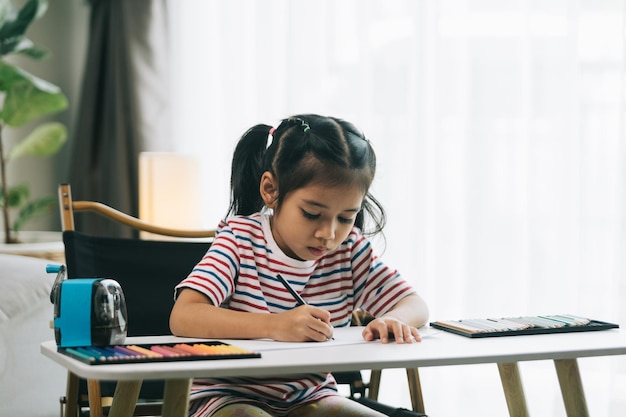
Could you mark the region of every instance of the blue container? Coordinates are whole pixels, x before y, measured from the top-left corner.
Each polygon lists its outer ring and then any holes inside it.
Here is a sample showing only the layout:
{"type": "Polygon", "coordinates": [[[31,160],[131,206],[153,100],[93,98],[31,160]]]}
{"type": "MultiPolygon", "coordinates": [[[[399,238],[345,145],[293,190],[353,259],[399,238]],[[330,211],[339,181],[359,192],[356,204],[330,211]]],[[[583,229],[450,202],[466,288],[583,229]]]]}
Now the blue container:
{"type": "Polygon", "coordinates": [[[48,266],[47,272],[58,272],[57,278],[51,292],[51,300],[54,304],[54,325],[56,342],[59,347],[100,346],[123,344],[127,333],[127,313],[125,299],[121,286],[115,280],[106,278],[87,278],[65,279],[65,266],[48,266]]]}

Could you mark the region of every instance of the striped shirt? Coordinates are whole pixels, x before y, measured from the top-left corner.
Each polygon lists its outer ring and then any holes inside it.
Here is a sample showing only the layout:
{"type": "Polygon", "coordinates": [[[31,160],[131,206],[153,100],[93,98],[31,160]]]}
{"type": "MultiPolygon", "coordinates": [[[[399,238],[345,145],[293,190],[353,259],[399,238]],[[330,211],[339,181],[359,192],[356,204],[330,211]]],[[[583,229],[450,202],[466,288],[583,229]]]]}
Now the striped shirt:
{"type": "MultiPolygon", "coordinates": [[[[359,308],[377,317],[385,313],[400,299],[414,292],[410,285],[394,270],[389,268],[376,257],[369,242],[355,226],[347,238],[337,249],[314,261],[301,261],[285,256],[274,240],[270,229],[269,214],[258,213],[250,216],[234,216],[221,222],[214,242],[204,257],[176,288],[176,292],[183,288],[191,288],[207,296],[213,304],[239,311],[263,313],[280,313],[294,308],[296,303],[292,296],[275,276],[280,273],[308,304],[330,311],[332,327],[350,326],[352,310],[359,308]]],[[[305,403],[330,395],[337,395],[336,384],[330,373],[293,375],[277,378],[261,378],[195,379],[191,395],[193,416],[208,416],[227,404],[246,401],[261,402],[279,415],[305,403]]]]}

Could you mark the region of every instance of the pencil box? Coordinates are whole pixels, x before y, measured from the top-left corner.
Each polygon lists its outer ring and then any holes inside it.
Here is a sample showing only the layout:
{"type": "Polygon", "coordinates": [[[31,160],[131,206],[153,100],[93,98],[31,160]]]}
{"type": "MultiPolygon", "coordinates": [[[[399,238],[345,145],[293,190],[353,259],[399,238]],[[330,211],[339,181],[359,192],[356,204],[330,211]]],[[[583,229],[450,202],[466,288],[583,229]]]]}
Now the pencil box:
{"type": "Polygon", "coordinates": [[[91,365],[154,362],[231,359],[260,358],[260,353],[248,350],[219,341],[201,341],[203,342],[150,344],[99,346],[83,346],[63,348],[59,346],[58,351],[66,355],[91,365]]]}
{"type": "Polygon", "coordinates": [[[472,338],[544,334],[595,331],[619,328],[618,324],[591,319],[568,314],[560,315],[534,316],[513,317],[494,319],[477,319],[449,320],[430,322],[431,327],[445,331],[472,338]]]}

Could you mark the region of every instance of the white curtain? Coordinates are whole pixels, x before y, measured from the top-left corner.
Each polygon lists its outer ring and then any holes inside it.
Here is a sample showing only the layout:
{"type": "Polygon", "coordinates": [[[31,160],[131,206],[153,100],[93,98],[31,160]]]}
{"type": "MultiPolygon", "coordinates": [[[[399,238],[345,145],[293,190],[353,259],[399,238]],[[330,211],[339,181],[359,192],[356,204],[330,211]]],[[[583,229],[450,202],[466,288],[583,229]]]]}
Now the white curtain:
{"type": "MultiPolygon", "coordinates": [[[[285,116],[306,111],[342,117],[358,125],[373,142],[380,163],[373,190],[390,216],[384,239],[375,240],[386,262],[397,267],[429,302],[432,319],[571,313],[626,324],[626,142],[624,129],[626,49],[624,44],[626,3],[620,0],[545,0],[529,1],[295,0],[247,1],[188,0],[172,2],[174,138],[176,151],[199,156],[204,167],[205,227],[214,227],[227,209],[230,160],[235,143],[247,128],[257,123],[275,124],[285,116]]],[[[581,362],[590,411],[595,416],[621,416],[626,403],[626,360],[619,358],[581,362]]],[[[438,416],[473,407],[428,398],[457,388],[469,395],[486,384],[499,383],[496,371],[471,369],[467,375],[458,369],[424,370],[427,411],[438,416]],[[479,382],[467,388],[469,378],[479,382]]],[[[525,365],[532,381],[527,388],[531,415],[558,416],[564,414],[553,369],[548,364],[525,365]],[[538,403],[531,401],[533,395],[541,395],[538,403]]],[[[503,397],[492,394],[493,410],[481,409],[483,415],[503,415],[506,411],[503,397]]]]}

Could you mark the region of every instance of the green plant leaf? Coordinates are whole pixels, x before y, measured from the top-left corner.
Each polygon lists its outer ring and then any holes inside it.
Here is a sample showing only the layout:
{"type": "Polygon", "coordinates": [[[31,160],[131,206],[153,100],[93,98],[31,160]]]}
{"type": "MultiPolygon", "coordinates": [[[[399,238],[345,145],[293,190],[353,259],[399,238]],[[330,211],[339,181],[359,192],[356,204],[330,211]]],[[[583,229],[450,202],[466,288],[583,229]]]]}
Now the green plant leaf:
{"type": "Polygon", "coordinates": [[[15,48],[13,52],[21,54],[37,60],[42,60],[48,58],[50,55],[50,51],[43,47],[39,47],[34,44],[31,40],[23,37],[19,44],[15,48]]]}
{"type": "Polygon", "coordinates": [[[4,23],[11,9],[11,4],[9,0],[0,0],[0,25],[1,27],[4,23]]]}
{"type": "Polygon", "coordinates": [[[0,26],[0,55],[5,55],[14,51],[15,47],[19,44],[26,30],[32,21],[40,17],[46,12],[48,4],[48,0],[28,0],[20,10],[16,14],[10,7],[6,14],[2,26],[0,26]]]}
{"type": "Polygon", "coordinates": [[[39,117],[59,112],[67,107],[67,99],[58,86],[50,83],[6,62],[0,61],[0,91],[6,91],[3,108],[0,117],[7,125],[14,127],[20,126],[39,117]]]}
{"type": "Polygon", "coordinates": [[[56,122],[50,122],[41,125],[34,129],[30,135],[13,147],[7,157],[7,160],[12,160],[26,155],[43,157],[53,155],[63,146],[67,139],[67,133],[66,128],[63,124],[56,122]]]}
{"type": "Polygon", "coordinates": [[[58,206],[58,200],[56,196],[47,196],[32,201],[22,208],[19,213],[17,218],[13,224],[13,231],[19,231],[26,222],[34,218],[50,212],[56,207],[58,206]]]}
{"type": "MultiPolygon", "coordinates": [[[[18,207],[24,205],[28,200],[30,193],[28,185],[24,184],[19,184],[8,189],[8,207],[18,207]]],[[[4,194],[0,190],[0,207],[5,207],[4,194]]]]}

